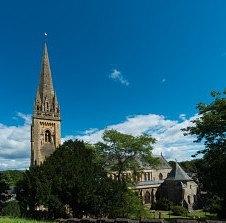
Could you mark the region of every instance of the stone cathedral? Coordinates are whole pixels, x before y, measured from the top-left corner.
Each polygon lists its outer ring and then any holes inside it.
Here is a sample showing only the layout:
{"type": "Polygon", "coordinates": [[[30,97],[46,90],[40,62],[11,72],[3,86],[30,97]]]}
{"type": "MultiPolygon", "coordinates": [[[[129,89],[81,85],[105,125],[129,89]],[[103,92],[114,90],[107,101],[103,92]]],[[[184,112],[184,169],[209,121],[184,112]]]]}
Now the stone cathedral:
{"type": "MultiPolygon", "coordinates": [[[[48,54],[47,46],[45,43],[41,63],[40,82],[38,87],[34,104],[34,108],[31,127],[31,166],[36,165],[40,165],[47,157],[51,155],[61,142],[61,131],[60,108],[57,99],[56,93],[53,87],[50,65],[48,54]]],[[[197,185],[183,170],[177,162],[176,165],[173,169],[168,163],[166,159],[162,155],[158,157],[160,162],[157,167],[145,166],[142,172],[139,174],[138,181],[134,189],[142,196],[144,205],[152,206],[158,198],[164,197],[184,206],[191,210],[193,207],[196,199],[197,189],[197,185]]],[[[110,177],[114,178],[116,177],[114,173],[109,173],[110,177]]],[[[124,175],[130,174],[130,171],[126,171],[124,175]]]]}
{"type": "Polygon", "coordinates": [[[31,130],[31,165],[40,165],[44,161],[46,157],[50,156],[56,148],[60,145],[61,141],[61,130],[60,109],[55,90],[54,89],[52,81],[52,77],[49,60],[47,46],[45,42],[41,63],[40,80],[38,88],[36,94],[32,119],[31,130]]]}

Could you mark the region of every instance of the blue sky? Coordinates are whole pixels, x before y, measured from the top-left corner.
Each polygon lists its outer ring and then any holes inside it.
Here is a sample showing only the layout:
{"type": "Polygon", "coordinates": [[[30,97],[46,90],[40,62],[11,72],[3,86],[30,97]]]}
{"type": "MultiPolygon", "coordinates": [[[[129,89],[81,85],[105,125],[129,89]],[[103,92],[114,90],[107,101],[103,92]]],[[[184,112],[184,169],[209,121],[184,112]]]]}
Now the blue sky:
{"type": "Polygon", "coordinates": [[[0,124],[9,127],[23,128],[26,124],[26,119],[17,117],[31,114],[35,93],[39,79],[40,63],[44,37],[44,32],[48,33],[48,46],[54,83],[62,111],[62,137],[81,135],[92,129],[99,130],[109,126],[128,121],[128,117],[139,117],[143,115],[154,114],[158,116],[164,116],[164,120],[170,120],[179,123],[192,117],[196,114],[195,106],[199,101],[206,102],[210,100],[209,94],[211,90],[224,90],[226,80],[226,1],[220,1],[135,1],[129,0],[119,1],[91,1],[79,0],[55,1],[6,1],[1,3],[0,12],[0,25],[1,29],[0,42],[0,74],[1,78],[0,87],[0,124]]]}

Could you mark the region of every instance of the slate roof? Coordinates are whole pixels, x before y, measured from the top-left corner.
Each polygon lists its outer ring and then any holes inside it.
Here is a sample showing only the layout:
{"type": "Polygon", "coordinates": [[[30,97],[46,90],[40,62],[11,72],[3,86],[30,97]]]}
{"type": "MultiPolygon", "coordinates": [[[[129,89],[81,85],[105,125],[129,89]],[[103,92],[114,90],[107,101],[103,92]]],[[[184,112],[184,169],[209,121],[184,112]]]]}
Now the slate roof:
{"type": "Polygon", "coordinates": [[[180,166],[176,161],[175,167],[173,167],[173,168],[166,179],[164,180],[169,181],[190,181],[192,180],[188,175],[180,166]]]}
{"type": "Polygon", "coordinates": [[[156,170],[161,169],[172,169],[172,168],[167,161],[163,156],[162,154],[160,155],[154,155],[152,156],[159,159],[159,164],[153,167],[154,166],[144,165],[143,164],[144,169],[148,170],[151,169],[158,169],[156,170]]]}
{"type": "Polygon", "coordinates": [[[148,181],[141,181],[137,182],[137,185],[135,186],[140,186],[153,185],[160,184],[164,182],[164,180],[152,180],[148,181]]]}
{"type": "Polygon", "coordinates": [[[172,168],[167,161],[163,156],[162,153],[161,155],[155,156],[155,157],[159,158],[159,162],[160,162],[158,166],[157,165],[157,169],[172,169],[172,168]]]}

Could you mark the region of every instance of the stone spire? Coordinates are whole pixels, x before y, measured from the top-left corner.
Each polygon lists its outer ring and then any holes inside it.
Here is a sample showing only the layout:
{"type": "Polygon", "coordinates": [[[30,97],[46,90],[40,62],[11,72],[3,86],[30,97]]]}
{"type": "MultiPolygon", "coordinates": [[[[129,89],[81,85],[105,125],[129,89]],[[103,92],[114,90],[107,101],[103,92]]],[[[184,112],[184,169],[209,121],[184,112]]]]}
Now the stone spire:
{"type": "Polygon", "coordinates": [[[40,79],[39,90],[40,95],[43,100],[43,96],[52,96],[54,93],[52,80],[52,76],[50,66],[48,52],[47,45],[45,42],[43,53],[41,65],[40,79]]]}
{"type": "Polygon", "coordinates": [[[48,53],[47,44],[45,43],[41,62],[40,81],[37,92],[36,93],[36,97],[34,111],[34,115],[37,116],[44,116],[50,118],[59,118],[59,107],[57,99],[56,94],[53,87],[52,78],[48,53]]]}

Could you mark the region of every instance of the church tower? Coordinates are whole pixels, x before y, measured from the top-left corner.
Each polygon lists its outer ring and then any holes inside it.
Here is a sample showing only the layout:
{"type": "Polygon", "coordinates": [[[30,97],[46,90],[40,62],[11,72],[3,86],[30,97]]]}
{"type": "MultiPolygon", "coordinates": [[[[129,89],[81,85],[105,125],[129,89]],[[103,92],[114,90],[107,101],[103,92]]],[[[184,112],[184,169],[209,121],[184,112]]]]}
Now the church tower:
{"type": "Polygon", "coordinates": [[[40,165],[44,161],[46,157],[50,156],[54,151],[61,143],[61,131],[60,108],[57,99],[56,92],[54,91],[50,66],[47,47],[45,42],[44,49],[41,63],[40,82],[36,94],[32,119],[31,130],[31,165],[40,165]]]}

